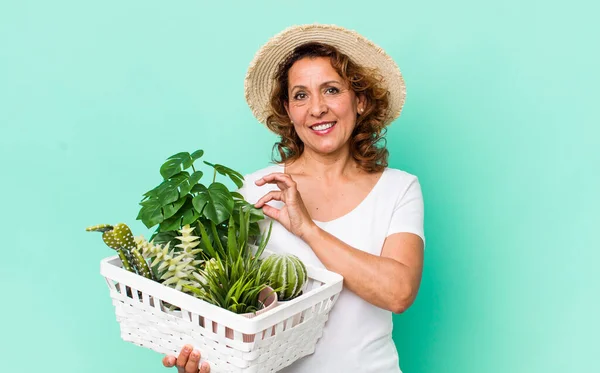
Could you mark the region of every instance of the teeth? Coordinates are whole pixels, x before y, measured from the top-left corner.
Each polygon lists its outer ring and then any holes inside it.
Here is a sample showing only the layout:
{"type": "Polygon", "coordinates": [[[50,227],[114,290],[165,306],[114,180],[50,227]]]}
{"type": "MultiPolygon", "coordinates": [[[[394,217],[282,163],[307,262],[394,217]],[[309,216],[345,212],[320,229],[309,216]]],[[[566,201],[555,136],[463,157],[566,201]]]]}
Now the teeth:
{"type": "Polygon", "coordinates": [[[318,131],[322,131],[330,128],[335,124],[332,122],[328,123],[314,126],[313,125],[312,129],[318,131]]]}

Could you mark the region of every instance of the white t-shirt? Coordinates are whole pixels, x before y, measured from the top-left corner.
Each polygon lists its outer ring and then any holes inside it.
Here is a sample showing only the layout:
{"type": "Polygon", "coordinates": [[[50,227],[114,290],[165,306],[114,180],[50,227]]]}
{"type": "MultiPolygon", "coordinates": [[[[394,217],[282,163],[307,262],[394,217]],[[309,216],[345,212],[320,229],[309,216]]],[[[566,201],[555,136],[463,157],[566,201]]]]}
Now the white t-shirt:
{"type": "MultiPolygon", "coordinates": [[[[392,338],[392,313],[367,302],[352,292],[344,288],[331,311],[322,335],[313,354],[300,359],[280,372],[285,373],[334,373],[338,372],[385,373],[401,373],[397,351],[392,338]]],[[[417,177],[401,170],[390,168],[386,168],[379,180],[364,200],[354,210],[339,218],[326,222],[314,221],[318,226],[354,248],[379,256],[387,236],[400,232],[409,232],[420,236],[425,243],[423,223],[424,213],[422,193],[417,177]]],[[[267,247],[270,251],[295,254],[305,263],[316,267],[325,268],[309,246],[274,220],[271,237],[267,247]]],[[[283,165],[276,164],[246,175],[244,185],[239,191],[247,201],[253,203],[272,190],[279,190],[275,184],[269,184],[261,187],[255,186],[254,181],[270,173],[284,171],[283,165]]],[[[271,220],[267,218],[260,223],[261,231],[265,232],[271,220]]],[[[284,202],[272,201],[267,204],[280,209],[284,202]]]]}

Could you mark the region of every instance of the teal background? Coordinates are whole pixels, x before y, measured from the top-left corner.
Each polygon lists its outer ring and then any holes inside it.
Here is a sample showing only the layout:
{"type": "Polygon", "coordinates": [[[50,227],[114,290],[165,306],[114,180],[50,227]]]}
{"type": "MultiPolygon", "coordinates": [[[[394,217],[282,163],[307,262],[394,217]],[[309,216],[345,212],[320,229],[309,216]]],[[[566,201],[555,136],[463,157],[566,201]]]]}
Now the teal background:
{"type": "Polygon", "coordinates": [[[96,236],[83,231],[89,224],[127,222],[137,234],[150,234],[136,218],[141,194],[159,183],[158,169],[166,157],[180,151],[205,150],[205,159],[220,162],[245,173],[267,166],[274,137],[252,117],[243,97],[243,75],[256,50],[271,36],[290,25],[316,22],[337,24],[357,30],[387,50],[398,63],[406,79],[408,95],[403,114],[389,129],[390,166],[419,175],[425,197],[427,246],[422,286],[415,304],[405,313],[394,317],[395,337],[404,373],[594,372],[600,350],[598,253],[600,137],[598,111],[599,98],[598,7],[593,1],[374,1],[230,2],[174,1],[21,1],[0,4],[0,137],[2,210],[0,216],[3,241],[0,274],[3,296],[0,311],[2,372],[163,372],[160,354],[121,341],[107,287],[99,273],[99,260],[113,254],[96,236]]]}

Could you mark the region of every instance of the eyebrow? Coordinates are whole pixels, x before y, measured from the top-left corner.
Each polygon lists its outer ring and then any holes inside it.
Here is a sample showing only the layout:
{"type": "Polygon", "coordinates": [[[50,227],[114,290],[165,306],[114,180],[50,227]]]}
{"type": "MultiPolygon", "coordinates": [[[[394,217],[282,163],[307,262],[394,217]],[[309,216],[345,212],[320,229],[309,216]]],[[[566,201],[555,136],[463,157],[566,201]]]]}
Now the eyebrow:
{"type": "MultiPolygon", "coordinates": [[[[335,83],[341,85],[341,84],[339,81],[335,80],[330,80],[325,82],[320,85],[321,87],[327,85],[332,84],[330,83],[335,83]]],[[[291,92],[292,91],[295,89],[299,88],[300,89],[305,89],[308,87],[301,85],[297,85],[291,88],[291,92]]]]}

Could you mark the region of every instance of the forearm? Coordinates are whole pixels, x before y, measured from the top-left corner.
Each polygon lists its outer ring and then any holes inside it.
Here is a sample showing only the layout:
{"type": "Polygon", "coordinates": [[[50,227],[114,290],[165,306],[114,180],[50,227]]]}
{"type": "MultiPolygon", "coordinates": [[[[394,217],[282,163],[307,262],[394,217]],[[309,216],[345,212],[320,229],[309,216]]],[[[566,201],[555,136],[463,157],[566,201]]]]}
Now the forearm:
{"type": "Polygon", "coordinates": [[[327,269],[340,274],[344,277],[344,286],[368,302],[379,307],[399,314],[408,308],[414,299],[414,290],[411,286],[411,273],[410,268],[394,259],[370,254],[355,248],[345,243],[334,236],[318,227],[314,227],[309,233],[303,236],[303,240],[308,244],[327,269]]]}

